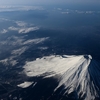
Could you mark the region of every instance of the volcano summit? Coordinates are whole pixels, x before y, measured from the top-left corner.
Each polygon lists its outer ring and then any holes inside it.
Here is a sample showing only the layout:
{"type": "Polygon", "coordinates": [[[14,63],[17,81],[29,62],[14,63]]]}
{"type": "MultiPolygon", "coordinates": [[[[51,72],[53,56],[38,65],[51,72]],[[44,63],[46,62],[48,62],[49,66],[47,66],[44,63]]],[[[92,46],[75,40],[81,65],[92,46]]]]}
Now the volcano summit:
{"type": "Polygon", "coordinates": [[[50,78],[52,77],[53,78],[57,79],[58,84],[55,88],[52,95],[53,95],[59,92],[59,94],[64,95],[67,97],[68,96],[73,94],[74,95],[74,99],[85,100],[97,100],[98,97],[99,99],[100,93],[100,80],[99,82],[100,74],[100,65],[97,61],[93,60],[91,56],[89,55],[72,56],[62,55],[64,56],[55,55],[57,56],[53,55],[51,56],[47,56],[42,58],[38,58],[34,61],[28,62],[27,61],[25,67],[24,65],[24,70],[25,74],[29,77],[43,77],[43,79],[50,78]],[[61,88],[62,87],[64,88],[61,88]]]}

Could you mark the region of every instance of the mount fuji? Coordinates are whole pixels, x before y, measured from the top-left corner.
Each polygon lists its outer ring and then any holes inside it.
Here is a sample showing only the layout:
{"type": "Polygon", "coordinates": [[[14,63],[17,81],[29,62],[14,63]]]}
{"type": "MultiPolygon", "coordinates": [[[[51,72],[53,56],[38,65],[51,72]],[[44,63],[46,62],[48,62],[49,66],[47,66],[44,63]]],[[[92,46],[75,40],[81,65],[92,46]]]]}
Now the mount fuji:
{"type": "MultiPolygon", "coordinates": [[[[71,55],[73,56],[63,55],[64,56],[56,55],[50,55],[52,56],[47,56],[40,58],[38,58],[34,61],[26,62],[26,63],[23,68],[24,68],[24,72],[27,76],[31,78],[34,77],[42,77],[42,79],[47,80],[45,79],[54,78],[57,82],[58,84],[55,86],[53,91],[52,92],[51,96],[46,99],[47,100],[54,100],[56,99],[53,99],[54,95],[58,94],[61,95],[60,99],[55,98],[57,99],[56,100],[65,100],[63,97],[64,96],[67,98],[65,99],[70,98],[68,100],[99,100],[100,96],[100,63],[97,61],[93,59],[91,55],[81,55],[77,56],[71,55]],[[71,99],[70,97],[71,94],[71,99]]],[[[35,87],[38,83],[39,82],[35,82],[29,81],[33,84],[30,84],[30,85],[35,87]]],[[[29,85],[27,85],[28,87],[29,89],[29,85]]],[[[20,85],[19,85],[20,87],[22,86],[20,85]]],[[[23,84],[24,86],[24,83],[23,84]]]]}

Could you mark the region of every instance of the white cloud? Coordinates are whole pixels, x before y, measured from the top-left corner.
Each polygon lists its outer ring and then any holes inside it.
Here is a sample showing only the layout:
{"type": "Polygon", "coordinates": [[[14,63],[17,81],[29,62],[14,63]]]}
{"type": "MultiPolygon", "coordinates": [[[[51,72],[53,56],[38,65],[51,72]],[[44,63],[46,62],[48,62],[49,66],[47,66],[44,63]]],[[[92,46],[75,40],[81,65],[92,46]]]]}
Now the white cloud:
{"type": "Polygon", "coordinates": [[[84,14],[85,12],[86,11],[81,11],[75,10],[76,13],[80,14],[84,14]]]}
{"type": "MultiPolygon", "coordinates": [[[[16,37],[18,36],[12,36],[7,39],[8,40],[2,41],[0,43],[0,45],[6,45],[19,46],[25,46],[23,47],[18,49],[12,52],[12,54],[16,54],[20,51],[23,50],[21,51],[27,50],[27,45],[32,44],[33,42],[34,45],[45,41],[48,39],[49,39],[49,37],[37,38],[29,39],[25,41],[24,37],[26,36],[16,37]],[[18,52],[17,53],[17,51],[18,51],[18,52]]],[[[22,51],[22,53],[23,53],[23,52],[22,51]]]]}
{"type": "Polygon", "coordinates": [[[24,45],[27,44],[31,44],[32,43],[37,44],[42,42],[48,39],[50,37],[45,37],[43,38],[31,39],[28,40],[23,43],[24,45]]]}
{"type": "Polygon", "coordinates": [[[8,59],[6,58],[7,59],[0,60],[0,63],[3,63],[4,65],[8,65],[8,59]]]}
{"type": "Polygon", "coordinates": [[[69,12],[60,12],[63,14],[69,14],[69,12]]]}
{"type": "Polygon", "coordinates": [[[18,7],[20,11],[21,10],[26,10],[24,11],[33,10],[43,10],[45,9],[41,6],[21,6],[23,7],[18,7]]]}
{"type": "Polygon", "coordinates": [[[2,12],[9,11],[7,12],[14,11],[23,11],[36,10],[44,10],[44,8],[40,6],[0,6],[0,12],[2,12]]]}
{"type": "Polygon", "coordinates": [[[28,28],[20,28],[18,31],[18,33],[28,33],[32,31],[35,31],[39,29],[38,27],[30,27],[28,28]]]}
{"type": "Polygon", "coordinates": [[[12,66],[14,66],[18,63],[17,60],[11,60],[10,62],[12,66]]]}
{"type": "Polygon", "coordinates": [[[8,45],[17,46],[18,44],[18,46],[23,44],[24,38],[24,37],[10,36],[12,37],[7,38],[7,40],[3,41],[0,42],[1,45],[8,45]]]}
{"type": "Polygon", "coordinates": [[[49,37],[38,38],[34,39],[29,39],[25,41],[24,37],[26,36],[16,37],[18,36],[12,36],[8,38],[6,39],[8,40],[2,41],[0,42],[1,48],[3,44],[3,46],[8,46],[10,45],[10,47],[12,46],[17,47],[17,49],[13,49],[12,51],[12,47],[11,50],[11,52],[9,52],[13,55],[9,57],[1,60],[0,61],[2,63],[5,65],[10,65],[14,66],[18,63],[16,59],[18,58],[16,57],[18,57],[22,54],[27,50],[30,48],[30,44],[35,45],[43,42],[47,40],[49,37]]]}
{"type": "Polygon", "coordinates": [[[22,21],[16,21],[15,23],[19,26],[22,26],[20,27],[25,26],[28,24],[22,21]]]}
{"type": "Polygon", "coordinates": [[[16,50],[13,50],[11,54],[16,55],[18,55],[16,56],[20,55],[25,52],[25,51],[29,48],[25,46],[26,47],[22,47],[16,50]]]}
{"type": "MultiPolygon", "coordinates": [[[[10,65],[14,66],[18,63],[17,60],[18,62],[17,57],[18,57],[22,54],[28,49],[30,48],[30,44],[35,45],[41,43],[42,43],[48,39],[49,37],[38,38],[28,39],[24,38],[28,36],[27,35],[21,36],[20,37],[12,35],[12,36],[9,37],[5,40],[0,41],[1,48],[2,46],[4,47],[8,46],[6,47],[10,46],[9,50],[10,48],[10,53],[13,55],[7,58],[5,58],[1,60],[0,61],[2,63],[5,65],[10,65]],[[18,49],[14,49],[13,46],[17,48],[18,49]]],[[[18,31],[18,28],[12,27],[7,28],[10,30],[18,31]]],[[[29,29],[27,32],[30,31],[29,29]]]]}
{"type": "Polygon", "coordinates": [[[75,13],[82,14],[89,14],[98,13],[95,11],[83,11],[75,10],[75,13]]]}
{"type": "Polygon", "coordinates": [[[3,21],[9,21],[13,23],[14,24],[16,24],[14,26],[10,26],[6,29],[1,30],[0,34],[1,33],[6,33],[10,31],[16,31],[21,34],[22,33],[30,33],[28,32],[39,30],[39,27],[36,26],[32,23],[27,23],[23,21],[16,21],[3,18],[0,18],[2,22],[3,21]]]}
{"type": "Polygon", "coordinates": [[[18,31],[18,33],[30,33],[28,32],[39,30],[39,27],[35,26],[33,25],[35,24],[29,24],[22,21],[15,21],[13,22],[17,24],[17,27],[13,26],[8,27],[8,31],[7,29],[8,32],[9,30],[12,31],[18,31]]]}
{"type": "Polygon", "coordinates": [[[5,18],[0,18],[0,20],[7,21],[9,20],[5,18]]]}
{"type": "Polygon", "coordinates": [[[14,60],[13,57],[9,57],[11,58],[5,58],[7,59],[0,60],[0,63],[2,63],[6,66],[10,65],[13,66],[14,66],[18,63],[17,60],[14,60]]]}
{"type": "Polygon", "coordinates": [[[81,14],[92,14],[96,13],[99,14],[100,12],[100,11],[95,11],[89,10],[91,11],[87,10],[86,11],[80,10],[73,10],[69,9],[68,9],[61,10],[61,13],[63,14],[67,14],[71,13],[69,14],[73,13],[76,14],[74,13],[81,14]]]}
{"type": "Polygon", "coordinates": [[[40,47],[37,49],[44,50],[48,49],[48,47],[40,47]]]}
{"type": "Polygon", "coordinates": [[[86,11],[86,14],[90,14],[94,13],[94,11],[86,11]]]}
{"type": "Polygon", "coordinates": [[[13,26],[10,27],[8,27],[8,29],[14,31],[18,31],[20,29],[13,26]]]}
{"type": "Polygon", "coordinates": [[[18,31],[18,33],[30,33],[28,32],[39,30],[39,28],[37,27],[16,27],[12,26],[8,28],[9,30],[14,31],[18,31]]]}
{"type": "Polygon", "coordinates": [[[61,8],[57,8],[57,10],[61,11],[63,9],[61,8]]]}
{"type": "Polygon", "coordinates": [[[35,82],[26,82],[22,83],[16,86],[23,88],[26,88],[33,84],[35,82]]]}
{"type": "Polygon", "coordinates": [[[8,30],[4,29],[0,32],[1,33],[3,34],[8,32],[8,30]]]}

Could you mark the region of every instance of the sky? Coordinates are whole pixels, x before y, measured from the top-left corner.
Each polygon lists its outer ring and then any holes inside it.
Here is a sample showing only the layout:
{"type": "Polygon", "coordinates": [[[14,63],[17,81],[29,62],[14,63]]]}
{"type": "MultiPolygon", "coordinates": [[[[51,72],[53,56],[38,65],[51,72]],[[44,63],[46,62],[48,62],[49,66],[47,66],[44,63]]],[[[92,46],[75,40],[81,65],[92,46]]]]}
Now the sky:
{"type": "Polygon", "coordinates": [[[46,5],[51,4],[56,4],[54,5],[59,4],[72,3],[72,4],[75,3],[82,3],[80,4],[84,3],[82,4],[86,3],[84,4],[88,3],[93,4],[98,4],[99,3],[100,5],[100,0],[0,0],[0,5],[8,5],[6,4],[10,5],[14,4],[15,5],[30,4],[37,5],[41,5],[45,4],[43,5],[48,4],[46,5]]]}

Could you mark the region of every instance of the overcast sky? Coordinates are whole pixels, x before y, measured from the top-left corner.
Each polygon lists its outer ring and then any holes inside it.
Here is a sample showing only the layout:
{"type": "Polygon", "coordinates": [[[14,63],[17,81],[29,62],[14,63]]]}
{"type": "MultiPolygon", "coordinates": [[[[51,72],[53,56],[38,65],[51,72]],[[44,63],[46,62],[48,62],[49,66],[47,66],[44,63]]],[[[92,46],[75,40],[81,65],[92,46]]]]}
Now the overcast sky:
{"type": "Polygon", "coordinates": [[[100,0],[0,0],[0,5],[5,5],[9,4],[10,5],[14,4],[19,5],[20,3],[20,5],[24,4],[22,5],[27,4],[28,5],[29,4],[33,5],[31,4],[36,5],[49,4],[59,4],[72,3],[92,3],[96,4],[100,3],[100,0]]]}

